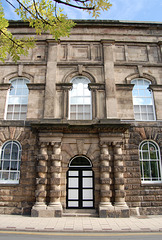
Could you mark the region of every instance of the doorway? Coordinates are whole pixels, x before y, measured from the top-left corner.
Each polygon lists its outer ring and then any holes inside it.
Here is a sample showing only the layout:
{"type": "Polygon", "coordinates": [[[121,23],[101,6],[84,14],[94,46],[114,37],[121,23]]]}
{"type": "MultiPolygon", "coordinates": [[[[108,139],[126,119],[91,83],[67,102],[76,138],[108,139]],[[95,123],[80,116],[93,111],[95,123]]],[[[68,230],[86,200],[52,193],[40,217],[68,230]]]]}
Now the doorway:
{"type": "Polygon", "coordinates": [[[87,157],[83,156],[76,156],[71,160],[69,165],[69,169],[67,173],[67,208],[77,209],[94,208],[94,175],[91,162],[87,157]]]}

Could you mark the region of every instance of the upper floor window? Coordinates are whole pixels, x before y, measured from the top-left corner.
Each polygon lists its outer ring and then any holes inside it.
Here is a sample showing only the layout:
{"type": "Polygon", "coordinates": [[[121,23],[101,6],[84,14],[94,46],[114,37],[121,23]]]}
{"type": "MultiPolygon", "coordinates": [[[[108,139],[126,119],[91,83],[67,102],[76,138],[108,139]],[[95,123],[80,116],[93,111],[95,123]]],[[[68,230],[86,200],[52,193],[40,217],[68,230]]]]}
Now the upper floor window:
{"type": "Polygon", "coordinates": [[[72,80],[73,87],[69,94],[69,116],[70,120],[88,120],[92,119],[92,110],[91,97],[91,93],[89,89],[88,88],[88,83],[90,83],[89,79],[85,78],[87,77],[82,77],[78,76],[73,79],[72,80]]]}
{"type": "Polygon", "coordinates": [[[6,116],[6,120],[25,120],[26,118],[27,111],[28,97],[28,92],[29,94],[28,88],[26,84],[27,83],[30,81],[24,78],[17,78],[10,81],[11,83],[11,88],[10,88],[8,97],[7,102],[6,116]]]}
{"type": "Polygon", "coordinates": [[[1,151],[0,166],[0,183],[12,183],[16,184],[19,183],[20,174],[20,170],[21,152],[21,146],[19,142],[15,141],[9,141],[3,144],[1,151]]]}
{"type": "Polygon", "coordinates": [[[152,83],[150,81],[143,79],[136,79],[131,82],[133,84],[134,84],[133,90],[132,92],[133,98],[134,112],[135,120],[140,121],[149,121],[156,120],[154,104],[153,95],[151,89],[149,89],[149,85],[152,83]]]}
{"type": "Polygon", "coordinates": [[[150,141],[145,141],[141,143],[139,148],[140,158],[141,177],[142,182],[144,183],[148,183],[155,182],[155,183],[160,182],[162,181],[161,166],[161,158],[159,146],[154,142],[150,141]]]}

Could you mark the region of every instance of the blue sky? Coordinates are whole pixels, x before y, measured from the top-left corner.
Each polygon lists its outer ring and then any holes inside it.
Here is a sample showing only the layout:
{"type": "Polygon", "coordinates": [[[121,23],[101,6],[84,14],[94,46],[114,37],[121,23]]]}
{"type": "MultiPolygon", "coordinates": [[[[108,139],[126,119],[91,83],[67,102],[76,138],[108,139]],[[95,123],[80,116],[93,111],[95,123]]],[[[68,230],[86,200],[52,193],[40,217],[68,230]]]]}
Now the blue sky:
{"type": "MultiPolygon", "coordinates": [[[[140,21],[149,21],[162,22],[162,0],[110,0],[110,2],[114,5],[106,12],[102,12],[100,17],[97,19],[115,20],[119,20],[140,21]]],[[[85,12],[74,9],[76,10],[74,10],[66,8],[65,10],[69,18],[74,19],[91,19],[91,17],[85,12]]],[[[5,10],[5,15],[7,19],[17,19],[17,15],[15,14],[13,9],[7,4],[5,0],[1,0],[5,10]]],[[[9,1],[13,2],[16,0],[11,0],[9,1]]]]}

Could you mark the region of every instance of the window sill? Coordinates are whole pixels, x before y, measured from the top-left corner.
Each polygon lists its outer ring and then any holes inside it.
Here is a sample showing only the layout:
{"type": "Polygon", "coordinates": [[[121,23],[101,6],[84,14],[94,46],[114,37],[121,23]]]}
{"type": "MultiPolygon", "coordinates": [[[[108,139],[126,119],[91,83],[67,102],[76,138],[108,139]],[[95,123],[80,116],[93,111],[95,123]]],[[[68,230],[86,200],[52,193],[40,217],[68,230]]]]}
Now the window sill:
{"type": "Polygon", "coordinates": [[[146,186],[150,187],[154,187],[153,188],[157,187],[161,187],[162,186],[162,182],[149,182],[151,183],[147,182],[142,182],[141,185],[141,187],[148,187],[146,186]]]}

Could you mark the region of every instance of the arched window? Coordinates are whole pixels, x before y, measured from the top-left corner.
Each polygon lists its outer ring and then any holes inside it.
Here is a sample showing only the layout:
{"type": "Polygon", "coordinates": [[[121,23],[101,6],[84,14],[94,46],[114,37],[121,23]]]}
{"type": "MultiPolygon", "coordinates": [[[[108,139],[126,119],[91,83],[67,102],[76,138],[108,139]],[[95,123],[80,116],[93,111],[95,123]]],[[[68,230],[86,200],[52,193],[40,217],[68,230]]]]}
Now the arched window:
{"type": "Polygon", "coordinates": [[[73,89],[70,91],[69,96],[69,119],[72,120],[88,120],[92,119],[91,93],[89,89],[88,88],[88,83],[90,83],[89,79],[85,78],[87,77],[81,77],[79,76],[72,79],[73,89]]]}
{"type": "Polygon", "coordinates": [[[20,174],[20,170],[21,152],[21,146],[19,142],[15,141],[9,141],[3,144],[1,151],[0,166],[0,183],[11,183],[15,184],[19,183],[20,174]]]}
{"type": "Polygon", "coordinates": [[[156,120],[155,113],[154,103],[153,96],[151,89],[149,89],[149,85],[152,83],[150,81],[143,79],[134,79],[136,80],[132,80],[131,83],[134,84],[133,90],[132,92],[133,98],[134,112],[135,120],[140,121],[149,121],[156,120]]]}
{"type": "Polygon", "coordinates": [[[27,111],[28,97],[28,88],[26,84],[27,83],[30,81],[24,78],[17,78],[10,81],[11,83],[11,89],[10,87],[7,103],[6,116],[6,120],[25,120],[26,118],[27,111]]]}
{"type": "Polygon", "coordinates": [[[161,158],[159,146],[154,142],[150,141],[145,141],[141,143],[139,149],[140,159],[141,177],[142,182],[146,183],[149,182],[160,182],[162,181],[161,172],[161,158]]]}

